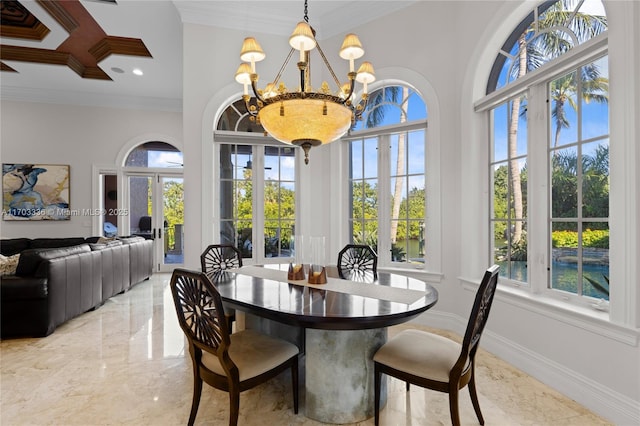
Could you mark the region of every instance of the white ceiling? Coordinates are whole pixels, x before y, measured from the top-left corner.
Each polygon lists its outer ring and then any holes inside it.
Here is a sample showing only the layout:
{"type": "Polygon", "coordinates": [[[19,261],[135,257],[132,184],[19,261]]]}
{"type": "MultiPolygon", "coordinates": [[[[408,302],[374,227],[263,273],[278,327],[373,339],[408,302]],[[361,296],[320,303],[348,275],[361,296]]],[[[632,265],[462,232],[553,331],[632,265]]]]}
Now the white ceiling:
{"type": "MultiPolygon", "coordinates": [[[[182,22],[245,30],[250,34],[258,27],[263,32],[287,36],[304,15],[304,2],[300,0],[270,1],[226,0],[193,1],[187,0],[118,0],[117,5],[100,1],[82,0],[84,6],[108,35],[142,39],[153,57],[149,58],[115,55],[108,56],[99,65],[114,81],[83,79],[66,66],[4,61],[18,73],[0,72],[0,95],[3,99],[105,106],[154,108],[179,111],[182,107],[182,22]],[[131,73],[134,68],[141,68],[145,74],[140,77],[131,73]],[[124,73],[113,72],[113,68],[120,68],[124,73]]],[[[323,38],[345,32],[352,28],[405,7],[416,1],[381,1],[359,0],[346,1],[310,0],[308,8],[309,21],[323,38]]],[[[54,49],[66,38],[66,32],[33,0],[21,0],[22,4],[26,7],[52,31],[43,42],[32,42],[1,37],[2,44],[27,46],[54,49]]]]}

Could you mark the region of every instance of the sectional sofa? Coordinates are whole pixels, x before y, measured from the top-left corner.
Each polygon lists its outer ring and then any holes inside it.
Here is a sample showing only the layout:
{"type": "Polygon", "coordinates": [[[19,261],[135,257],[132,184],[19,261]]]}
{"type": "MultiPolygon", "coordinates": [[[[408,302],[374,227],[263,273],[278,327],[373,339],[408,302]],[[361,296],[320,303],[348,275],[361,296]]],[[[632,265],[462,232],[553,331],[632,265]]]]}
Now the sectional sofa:
{"type": "Polygon", "coordinates": [[[0,326],[2,338],[17,337],[41,337],[49,335],[61,324],[87,311],[98,308],[109,298],[152,276],[153,260],[153,241],[134,236],[105,240],[99,237],[75,238],[4,239],[0,241],[0,253],[7,258],[19,254],[15,273],[0,277],[0,326]]]}

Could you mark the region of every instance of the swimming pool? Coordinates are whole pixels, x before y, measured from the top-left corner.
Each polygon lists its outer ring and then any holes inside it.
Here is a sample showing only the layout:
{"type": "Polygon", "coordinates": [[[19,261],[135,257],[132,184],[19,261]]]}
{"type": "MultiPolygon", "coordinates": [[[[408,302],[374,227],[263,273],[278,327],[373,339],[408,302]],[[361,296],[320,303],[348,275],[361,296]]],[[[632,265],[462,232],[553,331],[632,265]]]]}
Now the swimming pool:
{"type": "MultiPolygon", "coordinates": [[[[552,282],[552,287],[556,289],[573,293],[577,292],[578,271],[576,263],[559,262],[555,261],[551,264],[552,282]]],[[[610,296],[598,290],[590,283],[584,277],[587,277],[597,282],[607,290],[609,287],[604,277],[609,277],[609,265],[583,264],[583,295],[608,300],[610,296]]],[[[511,264],[511,271],[510,278],[517,281],[527,282],[527,261],[512,261],[511,264]]],[[[508,276],[507,264],[510,262],[495,262],[501,266],[500,275],[506,277],[508,276]]]]}

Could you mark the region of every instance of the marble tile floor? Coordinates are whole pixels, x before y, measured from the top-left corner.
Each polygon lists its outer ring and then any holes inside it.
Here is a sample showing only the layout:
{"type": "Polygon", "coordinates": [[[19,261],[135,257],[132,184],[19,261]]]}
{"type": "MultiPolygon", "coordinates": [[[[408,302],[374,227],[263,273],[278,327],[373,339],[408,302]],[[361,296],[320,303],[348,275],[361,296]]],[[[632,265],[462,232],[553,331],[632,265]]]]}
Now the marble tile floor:
{"type": "MultiPolygon", "coordinates": [[[[102,306],[64,324],[46,338],[4,340],[0,342],[0,425],[185,425],[188,418],[192,394],[191,360],[185,350],[185,340],[178,325],[168,285],[170,274],[154,274],[150,280],[137,285],[128,292],[110,299],[102,306]]],[[[487,425],[603,425],[608,423],[585,408],[509,365],[485,351],[478,353],[477,382],[480,402],[487,425]]],[[[304,391],[299,414],[293,415],[289,377],[286,373],[277,379],[241,394],[240,425],[270,426],[293,425],[308,426],[321,424],[304,416],[304,391]]],[[[388,404],[381,414],[381,425],[450,425],[447,395],[412,386],[406,394],[404,383],[390,378],[388,404]]],[[[228,395],[205,385],[195,425],[226,425],[228,421],[228,395]]],[[[461,422],[466,425],[478,425],[466,387],[460,397],[461,422]]],[[[373,425],[372,418],[357,425],[373,425]]],[[[390,335],[405,326],[391,327],[390,335]]]]}

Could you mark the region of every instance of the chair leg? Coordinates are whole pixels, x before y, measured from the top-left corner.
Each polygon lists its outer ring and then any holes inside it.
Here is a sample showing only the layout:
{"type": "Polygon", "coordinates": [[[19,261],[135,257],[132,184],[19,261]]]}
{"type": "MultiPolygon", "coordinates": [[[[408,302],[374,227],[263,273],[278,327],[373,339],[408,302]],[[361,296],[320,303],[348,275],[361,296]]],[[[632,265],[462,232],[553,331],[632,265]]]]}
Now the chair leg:
{"type": "Polygon", "coordinates": [[[378,363],[374,362],[374,408],[375,418],[374,422],[375,426],[379,426],[379,418],[380,404],[381,382],[381,376],[382,374],[379,367],[378,363]]]}
{"type": "Polygon", "coordinates": [[[226,320],[229,333],[230,334],[232,334],[232,329],[233,323],[235,319],[235,315],[233,314],[225,314],[225,318],[226,320]]]}
{"type": "Polygon", "coordinates": [[[239,417],[239,410],[240,394],[239,389],[235,388],[229,390],[230,406],[230,411],[229,426],[237,426],[239,417]]]}
{"type": "Polygon", "coordinates": [[[481,411],[475,385],[475,369],[472,365],[472,369],[470,381],[468,385],[471,398],[474,409],[477,416],[480,424],[484,426],[484,420],[481,411]]]}
{"type": "Polygon", "coordinates": [[[299,377],[298,356],[296,356],[293,361],[291,369],[292,383],[292,387],[294,402],[294,413],[298,415],[299,399],[299,377]]]}
{"type": "Polygon", "coordinates": [[[454,390],[450,388],[449,393],[449,397],[450,413],[452,424],[454,426],[460,426],[460,422],[458,406],[458,391],[457,386],[454,390]]]}
{"type": "Polygon", "coordinates": [[[192,405],[189,419],[188,424],[189,426],[193,426],[194,424],[198,409],[201,396],[202,388],[202,380],[198,376],[194,376],[194,389],[192,401],[192,405]]]}

